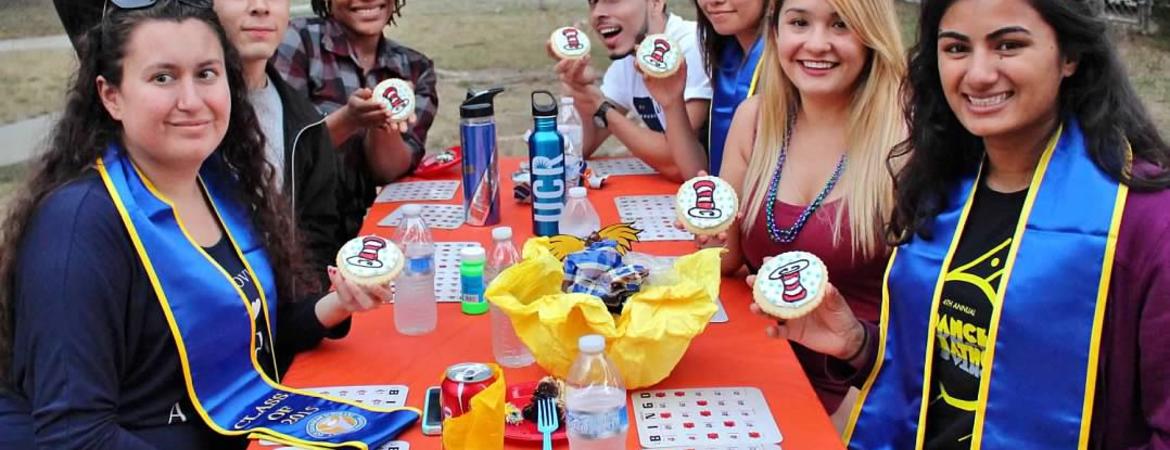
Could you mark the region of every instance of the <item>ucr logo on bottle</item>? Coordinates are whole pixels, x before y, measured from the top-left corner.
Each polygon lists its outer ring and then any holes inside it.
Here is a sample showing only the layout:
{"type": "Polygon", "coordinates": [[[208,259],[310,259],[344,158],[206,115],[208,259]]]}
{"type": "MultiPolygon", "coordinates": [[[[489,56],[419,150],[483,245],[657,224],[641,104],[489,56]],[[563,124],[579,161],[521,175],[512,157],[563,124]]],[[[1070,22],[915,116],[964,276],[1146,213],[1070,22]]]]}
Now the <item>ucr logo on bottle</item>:
{"type": "Polygon", "coordinates": [[[564,155],[560,154],[553,158],[538,156],[532,158],[532,181],[534,220],[538,222],[557,222],[560,217],[565,186],[564,181],[564,155]]]}

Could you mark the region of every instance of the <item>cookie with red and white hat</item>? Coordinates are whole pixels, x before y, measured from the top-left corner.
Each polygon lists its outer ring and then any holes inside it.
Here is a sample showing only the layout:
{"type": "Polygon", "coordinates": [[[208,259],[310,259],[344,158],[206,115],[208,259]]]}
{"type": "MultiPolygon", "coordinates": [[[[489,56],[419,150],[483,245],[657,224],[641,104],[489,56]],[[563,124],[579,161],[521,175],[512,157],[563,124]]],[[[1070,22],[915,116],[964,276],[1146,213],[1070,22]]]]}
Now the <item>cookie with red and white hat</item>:
{"type": "Polygon", "coordinates": [[[347,279],[357,284],[369,287],[380,286],[385,286],[396,278],[403,269],[405,258],[401,250],[392,242],[375,235],[357,237],[347,242],[338,252],[336,263],[337,267],[347,279]]]}
{"type": "Polygon", "coordinates": [[[730,184],[718,177],[710,176],[702,176],[690,179],[681,185],[676,194],[675,209],[677,218],[689,232],[698,235],[714,235],[724,231],[730,227],[736,216],[739,206],[738,197],[734,189],[730,184]]]}
{"type": "Polygon", "coordinates": [[[373,94],[374,98],[385,107],[390,114],[392,120],[397,121],[405,120],[415,111],[416,103],[415,95],[413,89],[409,83],[403,80],[395,78],[390,78],[380,82],[374,87],[373,94]]]}
{"type": "Polygon", "coordinates": [[[550,37],[550,42],[553,53],[562,59],[579,59],[589,54],[591,46],[590,41],[585,32],[575,27],[563,27],[554,31],[550,37]]]}
{"type": "Polygon", "coordinates": [[[800,251],[793,251],[780,254],[764,263],[758,272],[753,289],[753,296],[755,301],[763,311],[773,316],[784,319],[792,319],[801,317],[810,312],[820,304],[828,287],[828,272],[823,262],[813,254],[800,251]]]}
{"type": "Polygon", "coordinates": [[[683,57],[682,50],[677,43],[664,34],[656,34],[654,35],[646,36],[637,48],[635,61],[644,73],[652,77],[665,78],[674,74],[680,68],[683,57]]]}

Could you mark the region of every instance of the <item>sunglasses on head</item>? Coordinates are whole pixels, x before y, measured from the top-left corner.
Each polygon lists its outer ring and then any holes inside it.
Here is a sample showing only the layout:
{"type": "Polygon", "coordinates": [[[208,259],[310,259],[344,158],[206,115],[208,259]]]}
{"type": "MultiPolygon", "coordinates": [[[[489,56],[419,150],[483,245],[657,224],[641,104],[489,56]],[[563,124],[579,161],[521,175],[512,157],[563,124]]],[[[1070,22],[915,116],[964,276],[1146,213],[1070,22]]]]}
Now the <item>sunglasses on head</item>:
{"type": "MultiPolygon", "coordinates": [[[[127,10],[147,8],[156,4],[160,0],[104,0],[102,12],[102,22],[104,23],[109,4],[112,3],[116,8],[127,10]]],[[[192,7],[203,8],[212,8],[212,0],[175,0],[182,4],[192,7]]]]}

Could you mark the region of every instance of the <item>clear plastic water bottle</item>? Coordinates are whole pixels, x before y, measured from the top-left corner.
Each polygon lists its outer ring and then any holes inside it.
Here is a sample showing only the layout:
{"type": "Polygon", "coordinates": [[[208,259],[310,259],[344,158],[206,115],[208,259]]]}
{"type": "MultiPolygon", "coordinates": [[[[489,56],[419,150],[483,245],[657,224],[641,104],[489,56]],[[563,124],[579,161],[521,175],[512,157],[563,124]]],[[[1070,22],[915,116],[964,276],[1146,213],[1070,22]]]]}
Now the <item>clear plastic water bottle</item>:
{"type": "Polygon", "coordinates": [[[584,239],[600,229],[600,218],[588,199],[586,187],[577,186],[569,189],[568,197],[558,224],[559,233],[575,236],[584,239]]]}
{"type": "MultiPolygon", "coordinates": [[[[517,336],[510,318],[506,315],[493,304],[491,308],[492,348],[495,359],[501,366],[512,368],[526,367],[534,362],[534,357],[525,345],[517,336]]],[[[503,271],[520,260],[520,255],[512,241],[512,229],[508,227],[497,227],[492,230],[493,245],[489,254],[485,274],[485,281],[489,284],[503,271]]]]}
{"type": "Polygon", "coordinates": [[[574,99],[570,97],[561,97],[557,122],[557,129],[564,138],[565,172],[566,186],[571,187],[578,186],[583,162],[583,141],[582,120],[574,105],[574,99]]]}
{"type": "Polygon", "coordinates": [[[395,234],[394,240],[404,253],[407,259],[401,274],[397,279],[394,308],[394,320],[396,331],[406,335],[422,335],[435,330],[437,321],[437,307],[434,295],[434,245],[432,236],[425,221],[421,216],[421,205],[415,204],[403,205],[403,219],[395,234]]]}
{"type": "Polygon", "coordinates": [[[566,381],[567,389],[566,404],[568,441],[571,450],[608,450],[625,448],[629,420],[627,412],[625,385],[616,367],[604,354],[605,340],[602,335],[586,335],[579,339],[579,354],[570,368],[566,381]]]}

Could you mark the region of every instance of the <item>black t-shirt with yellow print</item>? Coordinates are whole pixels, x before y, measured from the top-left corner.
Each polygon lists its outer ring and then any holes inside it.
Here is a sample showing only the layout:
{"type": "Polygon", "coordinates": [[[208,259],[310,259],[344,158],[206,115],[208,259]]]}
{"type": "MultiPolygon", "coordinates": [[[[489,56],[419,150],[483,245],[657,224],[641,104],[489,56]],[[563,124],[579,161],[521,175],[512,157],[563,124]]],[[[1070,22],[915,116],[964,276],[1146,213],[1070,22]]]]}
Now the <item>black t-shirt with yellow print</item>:
{"type": "Polygon", "coordinates": [[[990,321],[1006,263],[1008,252],[1027,192],[1000,193],[981,185],[978,189],[962,235],[944,283],[938,311],[931,379],[926,381],[931,386],[926,422],[925,447],[929,449],[970,449],[975,410],[987,344],[990,321]]]}

